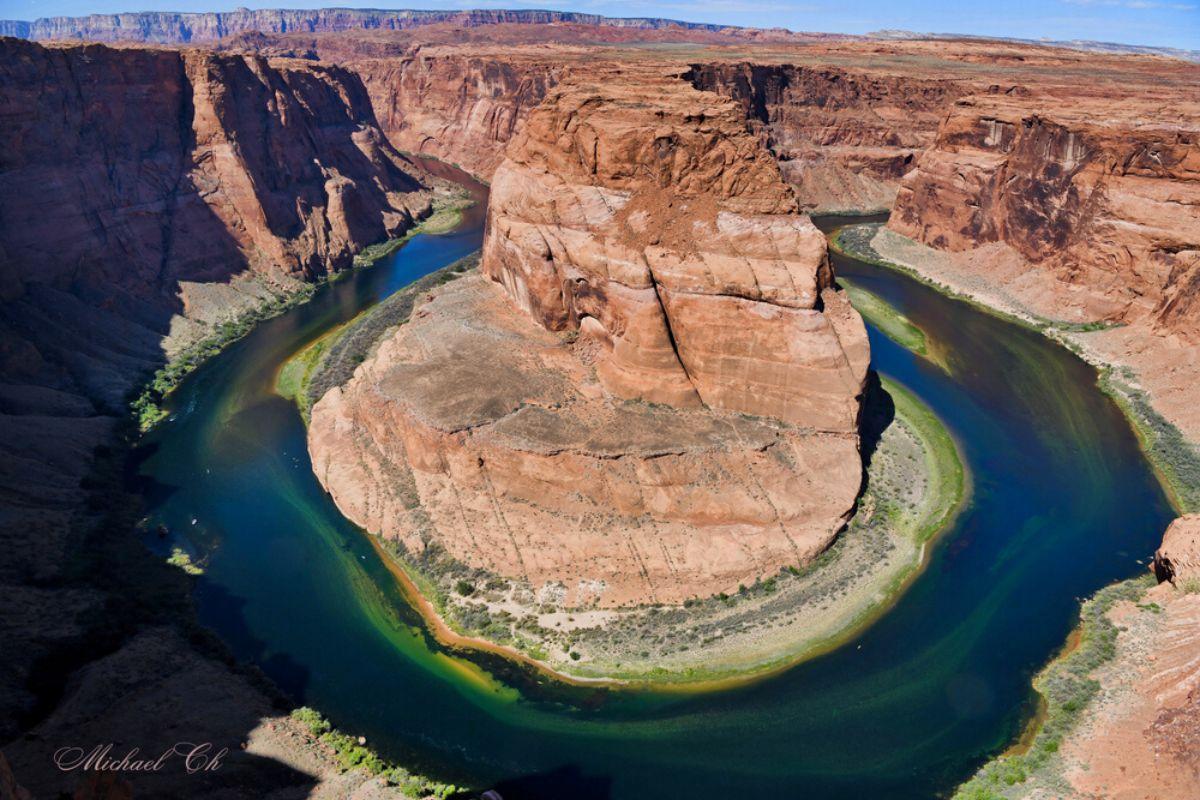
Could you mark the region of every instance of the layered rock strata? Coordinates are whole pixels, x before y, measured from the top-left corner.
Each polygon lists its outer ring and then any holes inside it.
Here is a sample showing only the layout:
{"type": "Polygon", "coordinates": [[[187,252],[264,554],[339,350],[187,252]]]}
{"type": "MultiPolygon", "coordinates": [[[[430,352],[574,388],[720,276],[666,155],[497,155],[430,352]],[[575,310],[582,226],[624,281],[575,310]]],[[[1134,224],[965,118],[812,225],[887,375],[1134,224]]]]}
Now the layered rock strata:
{"type": "Polygon", "coordinates": [[[501,58],[418,51],[399,58],[354,60],[352,67],[365,82],[378,121],[391,142],[401,150],[433,156],[456,164],[488,180],[504,157],[504,149],[529,111],[539,104],[564,68],[561,62],[531,58],[501,58]]]}
{"type": "MultiPolygon", "coordinates": [[[[179,347],[239,312],[346,265],[367,244],[402,232],[430,207],[432,181],[394,150],[376,125],[367,93],[357,75],[339,67],[192,51],[117,49],[100,46],[51,47],[0,39],[0,515],[0,736],[19,780],[39,797],[71,793],[84,777],[55,769],[51,753],[88,724],[103,741],[126,741],[160,753],[177,741],[177,729],[234,747],[273,712],[276,698],[209,649],[198,649],[188,624],[186,581],[136,540],[136,500],[125,495],[111,441],[133,387],[163,362],[170,341],[179,347]]],[[[238,750],[225,770],[195,782],[162,776],[161,795],[255,797],[284,786],[305,794],[315,782],[303,769],[238,750]]]]}
{"type": "Polygon", "coordinates": [[[556,87],[531,116],[495,175],[481,275],[461,279],[431,296],[343,388],[334,388],[313,407],[309,441],[316,473],[347,517],[418,554],[435,543],[464,563],[528,582],[534,590],[566,604],[608,607],[683,600],[728,590],[812,558],[827,546],[851,512],[861,480],[856,420],[869,356],[863,322],[834,287],[822,237],[797,208],[773,161],[733,104],[666,75],[636,71],[615,80],[576,78],[556,87]]]}
{"type": "Polygon", "coordinates": [[[890,224],[891,229],[941,250],[964,251],[996,243],[1004,244],[1044,276],[1029,296],[1045,308],[1076,309],[1083,318],[1128,322],[1143,321],[1194,340],[1200,331],[1196,302],[1200,280],[1200,106],[1181,95],[1162,94],[1159,114],[1145,114],[1154,97],[1131,99],[1004,94],[975,95],[956,102],[918,168],[904,180],[890,224]]]}
{"type": "Polygon", "coordinates": [[[582,80],[557,89],[531,116],[494,177],[483,260],[483,271],[503,285],[518,307],[549,331],[576,331],[598,345],[597,376],[606,390],[615,395],[684,407],[703,406],[779,418],[796,425],[839,432],[855,432],[867,350],[859,319],[835,290],[822,234],[798,211],[795,199],[761,140],[750,133],[736,106],[668,77],[623,77],[628,89],[582,80]]]}
{"type": "MultiPolygon", "coordinates": [[[[536,25],[575,25],[593,28],[613,28],[653,31],[666,29],[678,34],[763,33],[754,29],[653,18],[614,18],[591,14],[545,10],[389,10],[336,8],[304,10],[243,8],[228,12],[181,13],[173,12],[145,12],[40,18],[32,22],[0,21],[0,31],[5,35],[42,40],[75,40],[169,44],[212,42],[227,36],[248,32],[283,33],[292,31],[319,32],[386,30],[397,31],[435,25],[470,27],[509,24],[536,25]]],[[[795,38],[780,29],[774,33],[781,39],[795,38]]]]}
{"type": "Polygon", "coordinates": [[[283,291],[347,266],[363,246],[403,232],[430,209],[432,180],[391,146],[375,123],[367,93],[356,74],[333,66],[192,51],[120,50],[100,46],[50,47],[6,39],[0,47],[0,83],[5,103],[0,124],[0,272],[3,276],[0,375],[25,389],[6,389],[8,408],[62,407],[69,416],[88,416],[92,409],[119,411],[136,377],[162,361],[164,335],[175,349],[205,334],[211,325],[283,291]],[[30,387],[44,387],[36,399],[21,400],[30,387]]]}
{"type": "Polygon", "coordinates": [[[693,65],[687,77],[698,88],[714,91],[738,101],[748,117],[765,128],[786,180],[794,186],[802,207],[826,210],[891,208],[900,179],[913,168],[918,154],[931,145],[946,107],[966,90],[967,82],[961,79],[922,77],[790,64],[717,63],[693,65]]]}

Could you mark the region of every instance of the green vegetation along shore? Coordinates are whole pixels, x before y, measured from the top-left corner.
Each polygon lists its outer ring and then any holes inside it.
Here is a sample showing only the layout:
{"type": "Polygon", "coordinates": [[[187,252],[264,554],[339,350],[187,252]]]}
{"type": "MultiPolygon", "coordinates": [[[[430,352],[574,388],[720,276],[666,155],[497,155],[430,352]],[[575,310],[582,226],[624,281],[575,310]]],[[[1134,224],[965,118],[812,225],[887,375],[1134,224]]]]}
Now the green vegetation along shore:
{"type": "Polygon", "coordinates": [[[1065,738],[1077,725],[1091,702],[1100,692],[1100,684],[1090,675],[1100,666],[1111,661],[1117,654],[1116,643],[1119,631],[1107,615],[1116,603],[1127,600],[1136,602],[1155,581],[1149,574],[1106,587],[1082,605],[1079,624],[1061,653],[1034,678],[1033,686],[1042,698],[1042,709],[1023,738],[1025,745],[1019,752],[1010,751],[988,762],[966,783],[959,787],[953,800],[1013,800],[1027,795],[1029,781],[1054,793],[1061,780],[1057,754],[1065,738]]]}
{"type": "Polygon", "coordinates": [[[344,384],[390,330],[407,321],[419,296],[438,286],[456,278],[479,265],[479,256],[477,252],[419,279],[403,289],[392,294],[346,323],[332,328],[291,356],[281,367],[276,379],[276,392],[296,404],[306,424],[312,407],[330,388],[344,384]]]}
{"type": "Polygon", "coordinates": [[[1116,323],[1103,322],[1073,323],[1050,319],[1032,313],[1016,314],[989,305],[972,296],[959,291],[924,274],[915,268],[886,259],[876,251],[871,242],[885,223],[867,222],[844,226],[834,231],[828,238],[830,248],[836,253],[866,263],[896,271],[935,289],[945,295],[969,304],[983,312],[1030,329],[1049,334],[1054,331],[1063,332],[1088,332],[1117,327],[1116,323]]]}
{"type": "Polygon", "coordinates": [[[1098,385],[1123,411],[1172,504],[1181,514],[1200,510],[1200,450],[1186,439],[1177,427],[1157,412],[1144,392],[1134,386],[1134,376],[1129,368],[1088,359],[1086,352],[1071,336],[1112,328],[1110,323],[1063,323],[1031,315],[1017,315],[991,306],[924,275],[914,268],[883,259],[871,244],[882,223],[864,223],[839,228],[829,238],[831,248],[839,254],[878,266],[900,272],[933,288],[943,294],[968,303],[984,312],[1046,335],[1091,363],[1098,370],[1098,385]]]}
{"type": "Polygon", "coordinates": [[[411,772],[399,765],[380,756],[367,746],[364,740],[345,733],[337,729],[317,711],[308,707],[301,707],[292,711],[291,718],[301,725],[307,733],[332,750],[340,769],[346,771],[361,769],[370,775],[380,777],[390,786],[398,787],[405,796],[416,799],[435,798],[442,800],[462,794],[466,790],[455,785],[429,779],[411,772]]]}
{"type": "Polygon", "coordinates": [[[512,657],[569,682],[634,684],[690,691],[721,689],[765,677],[842,645],[885,613],[922,570],[931,540],[948,526],[970,492],[968,475],[954,440],[935,414],[903,387],[887,380],[876,390],[890,409],[890,420],[872,457],[858,513],[826,552],[809,564],[793,566],[730,593],[690,600],[680,606],[653,606],[618,611],[574,609],[539,601],[520,613],[516,599],[529,590],[513,580],[463,565],[434,544],[417,557],[386,541],[380,547],[420,597],[416,605],[442,643],[460,651],[478,650],[512,657]]]}
{"type": "Polygon", "coordinates": [[[181,381],[204,363],[247,334],[259,323],[277,316],[311,299],[318,284],[301,284],[294,288],[280,291],[269,300],[246,312],[225,320],[215,325],[209,335],[183,349],[155,372],[130,403],[130,408],[138,429],[145,432],[166,417],[167,413],[161,406],[163,399],[178,386],[181,381]]]}
{"type": "Polygon", "coordinates": [[[883,299],[846,278],[840,277],[838,282],[843,286],[856,310],[889,338],[914,353],[924,356],[928,355],[927,339],[924,332],[883,299]]]}
{"type": "MultiPolygon", "coordinates": [[[[336,280],[346,272],[341,272],[324,278],[314,283],[297,283],[294,287],[277,289],[272,297],[256,307],[214,325],[208,336],[182,349],[155,372],[130,401],[130,409],[138,429],[144,432],[165,418],[167,413],[161,406],[163,399],[173,391],[183,379],[234,342],[244,337],[258,324],[281,314],[311,299],[321,284],[336,280]]],[[[471,203],[464,195],[457,195],[436,202],[431,215],[407,231],[403,236],[367,247],[354,258],[354,268],[367,267],[396,251],[400,246],[419,233],[437,234],[451,231],[460,223],[463,210],[471,203]]]]}
{"type": "Polygon", "coordinates": [[[1149,459],[1174,508],[1181,513],[1200,512],[1200,451],[1187,441],[1179,429],[1163,417],[1153,406],[1145,392],[1135,387],[1135,377],[1128,368],[1104,367],[1100,370],[1099,387],[1115,401],[1130,421],[1142,447],[1149,459]]]}

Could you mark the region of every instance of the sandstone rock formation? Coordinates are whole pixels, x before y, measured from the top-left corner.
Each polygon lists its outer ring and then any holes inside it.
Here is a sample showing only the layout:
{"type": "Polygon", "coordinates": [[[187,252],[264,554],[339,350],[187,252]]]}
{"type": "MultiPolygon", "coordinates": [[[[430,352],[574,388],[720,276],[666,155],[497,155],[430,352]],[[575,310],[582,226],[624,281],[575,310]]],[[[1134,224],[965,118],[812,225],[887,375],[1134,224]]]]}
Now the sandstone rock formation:
{"type": "Polygon", "coordinates": [[[1188,514],[1173,521],[1164,535],[1162,546],[1157,550],[1154,557],[1153,570],[1160,581],[1168,581],[1175,584],[1192,581],[1200,588],[1200,514],[1188,514]]]}
{"type": "MultiPolygon", "coordinates": [[[[143,710],[151,707],[194,735],[235,743],[272,712],[274,698],[229,664],[179,633],[189,587],[136,540],[134,506],[123,493],[119,464],[112,463],[112,431],[124,415],[130,390],[164,360],[167,335],[180,344],[276,292],[343,267],[367,244],[405,230],[430,205],[431,181],[391,146],[377,126],[359,77],[340,67],[202,52],[80,46],[52,47],[7,38],[0,41],[0,512],[0,673],[0,741],[10,742],[40,722],[44,732],[5,746],[18,780],[40,797],[72,791],[81,778],[55,770],[50,756],[79,719],[54,706],[88,693],[85,717],[104,741],[140,742],[149,748],[178,733],[143,710]],[[130,651],[147,614],[136,609],[154,609],[154,647],[130,651]],[[190,705],[179,681],[193,679],[211,693],[190,705]],[[107,656],[113,672],[94,665],[107,656]]],[[[306,772],[240,752],[220,778],[161,790],[163,796],[261,796],[281,786],[305,795],[315,782],[306,772]]]]}
{"type": "MultiPolygon", "coordinates": [[[[142,42],[164,44],[212,42],[224,37],[245,32],[285,33],[290,31],[327,32],[382,29],[402,30],[431,25],[452,25],[458,27],[507,24],[538,25],[572,25],[652,30],[668,29],[678,33],[698,32],[707,33],[737,32],[756,33],[753,29],[652,18],[612,18],[591,14],[542,10],[492,10],[482,9],[455,11],[352,9],[338,8],[304,10],[265,9],[242,9],[233,11],[197,13],[149,12],[42,18],[32,22],[0,21],[0,34],[40,40],[80,40],[106,42],[142,42]]],[[[778,38],[791,38],[785,30],[777,33],[778,38]]]]}
{"type": "Polygon", "coordinates": [[[531,58],[441,53],[420,50],[397,58],[354,60],[352,67],[363,79],[381,127],[394,145],[401,150],[433,156],[456,164],[488,180],[504,156],[504,149],[527,113],[543,99],[549,86],[556,82],[563,67],[561,62],[531,58]]]}
{"type": "Polygon", "coordinates": [[[434,543],[467,564],[518,579],[570,606],[673,602],[729,590],[810,559],[826,547],[850,513],[861,481],[856,420],[869,357],[863,322],[833,286],[822,237],[797,208],[775,165],[734,104],[656,72],[630,72],[617,80],[577,78],[555,87],[531,116],[494,177],[482,271],[433,294],[342,389],[333,389],[313,407],[309,441],[316,473],[347,517],[418,554],[434,543]]]}
{"type": "Polygon", "coordinates": [[[811,558],[827,545],[852,508],[862,474],[855,435],[809,434],[770,420],[613,401],[591,375],[588,348],[570,344],[535,325],[488,280],[473,274],[441,290],[364,364],[344,389],[333,389],[313,407],[309,439],[315,472],[347,517],[418,555],[433,543],[467,565],[525,581],[544,598],[566,604],[611,606],[680,601],[727,590],[811,558]]]}
{"type": "Polygon", "coordinates": [[[1195,340],[1200,330],[1195,297],[1200,293],[1200,104],[1166,93],[1156,101],[1171,104],[1149,118],[1146,110],[1157,98],[1064,97],[1025,92],[976,95],[957,101],[938,132],[937,140],[902,185],[890,225],[896,231],[938,248],[959,251],[1001,242],[1046,275],[1040,283],[1046,304],[1078,307],[1086,318],[1128,322],[1147,321],[1195,340]]]}
{"type": "Polygon", "coordinates": [[[744,63],[693,64],[688,77],[696,87],[729,96],[741,105],[748,117],[764,127],[784,175],[795,188],[802,207],[827,210],[890,209],[900,179],[914,167],[917,155],[932,143],[940,119],[949,103],[964,92],[969,83],[962,79],[915,76],[789,64],[744,63]]]}
{"type": "Polygon", "coordinates": [[[534,113],[494,177],[482,266],[532,318],[550,331],[577,331],[598,345],[597,373],[604,388],[615,395],[686,407],[698,405],[778,418],[794,424],[830,431],[854,432],[867,357],[861,322],[833,287],[823,237],[798,208],[762,141],[750,134],[736,105],[690,88],[674,77],[632,77],[628,73],[561,84],[534,113]]]}
{"type": "Polygon", "coordinates": [[[0,131],[4,153],[0,178],[0,251],[3,255],[6,354],[3,374],[34,384],[44,379],[45,359],[76,364],[72,372],[109,408],[119,407],[137,372],[161,358],[159,339],[173,327],[194,328],[227,315],[225,304],[345,267],[360,248],[405,230],[429,210],[431,193],[421,171],[392,148],[375,124],[368,96],[356,75],[338,67],[206,53],[81,47],[51,48],[7,39],[0,48],[0,78],[5,106],[0,131]],[[48,336],[45,319],[73,307],[77,322],[99,328],[83,348],[70,321],[48,336]],[[210,283],[229,286],[213,300],[210,283]],[[121,356],[112,360],[102,351],[111,344],[121,356]],[[119,342],[108,343],[109,331],[120,329],[119,342]]]}

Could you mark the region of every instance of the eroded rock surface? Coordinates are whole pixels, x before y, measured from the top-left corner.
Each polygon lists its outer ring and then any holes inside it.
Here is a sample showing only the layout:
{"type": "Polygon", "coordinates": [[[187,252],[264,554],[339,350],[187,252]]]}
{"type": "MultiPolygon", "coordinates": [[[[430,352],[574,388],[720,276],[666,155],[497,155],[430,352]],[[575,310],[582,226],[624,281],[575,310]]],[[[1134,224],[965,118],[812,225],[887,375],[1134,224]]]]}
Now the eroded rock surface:
{"type": "Polygon", "coordinates": [[[351,520],[418,553],[434,541],[462,562],[527,582],[570,605],[672,602],[723,591],[811,558],[827,545],[852,508],[861,476],[856,435],[806,433],[772,420],[715,412],[698,406],[687,410],[610,398],[593,375],[586,343],[568,344],[517,311],[494,283],[476,274],[443,288],[365,363],[345,389],[333,389],[313,407],[309,439],[316,474],[351,520]]]}
{"type": "Polygon", "coordinates": [[[902,186],[890,224],[894,230],[940,249],[961,251],[1001,242],[1046,275],[1040,283],[1046,305],[1057,303],[1081,309],[1086,318],[1131,322],[1145,321],[1195,339],[1200,332],[1200,317],[1195,308],[1200,279],[1200,105],[1166,91],[1161,96],[1132,99],[1003,94],[970,96],[955,103],[934,144],[902,186]],[[1147,115],[1147,104],[1164,103],[1156,114],[1147,115]]]}
{"type": "Polygon", "coordinates": [[[693,65],[687,77],[698,87],[736,99],[750,119],[764,126],[786,180],[793,185],[804,209],[839,210],[889,209],[894,201],[899,180],[914,167],[917,156],[932,143],[945,108],[971,84],[960,76],[940,77],[789,64],[713,63],[693,65]]]}
{"type": "Polygon", "coordinates": [[[803,215],[760,139],[749,132],[738,106],[658,71],[637,71],[618,81],[581,78],[559,84],[532,114],[494,177],[482,272],[441,289],[340,388],[331,391],[313,407],[309,439],[316,473],[350,519],[419,553],[434,543],[467,564],[518,579],[568,605],[621,606],[715,594],[808,560],[825,548],[850,514],[861,480],[856,419],[869,356],[863,322],[833,286],[822,237],[803,215]]]}
{"type": "Polygon", "coordinates": [[[772,417],[815,429],[854,432],[867,361],[867,344],[860,319],[833,287],[823,236],[797,209],[795,199],[761,140],[750,133],[736,104],[695,90],[673,76],[616,74],[561,84],[531,116],[494,177],[483,263],[484,272],[503,285],[518,306],[549,331],[573,331],[596,343],[598,380],[613,395],[685,407],[698,405],[772,417]]]}
{"type": "Polygon", "coordinates": [[[400,58],[355,60],[352,67],[363,78],[381,127],[396,147],[455,163],[488,180],[504,156],[506,146],[529,111],[539,104],[564,67],[561,62],[534,58],[502,58],[417,50],[400,58]]]}
{"type": "Polygon", "coordinates": [[[1190,514],[1178,518],[1169,527],[1164,536],[1162,546],[1155,552],[1154,563],[1154,571],[1159,580],[1175,583],[1195,582],[1200,590],[1200,514],[1190,514]]]}
{"type": "MultiPolygon", "coordinates": [[[[714,24],[694,23],[656,18],[612,18],[594,14],[545,10],[407,10],[329,8],[323,9],[239,9],[226,12],[142,12],[42,18],[29,22],[0,20],[0,34],[42,40],[81,40],[111,42],[143,42],[165,44],[212,42],[227,36],[248,32],[284,33],[290,31],[321,32],[386,30],[398,31],[427,26],[451,26],[458,28],[512,24],[549,26],[576,25],[582,28],[607,28],[651,31],[666,30],[678,35],[727,33],[750,36],[763,31],[714,24]]],[[[786,31],[778,30],[775,39],[795,38],[786,31]]]]}

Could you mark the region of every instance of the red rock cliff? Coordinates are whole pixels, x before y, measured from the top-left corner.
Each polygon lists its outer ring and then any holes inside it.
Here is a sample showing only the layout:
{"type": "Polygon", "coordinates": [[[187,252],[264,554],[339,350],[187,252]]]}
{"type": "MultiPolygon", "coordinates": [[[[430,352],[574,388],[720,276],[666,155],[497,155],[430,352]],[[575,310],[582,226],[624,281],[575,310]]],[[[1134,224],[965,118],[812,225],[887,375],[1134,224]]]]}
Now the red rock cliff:
{"type": "Polygon", "coordinates": [[[483,263],[484,272],[503,284],[515,303],[549,330],[575,330],[596,341],[605,353],[596,366],[603,385],[613,394],[682,406],[701,405],[773,417],[824,430],[854,431],[868,352],[860,320],[833,286],[823,237],[798,208],[774,161],[735,104],[668,76],[629,73],[580,76],[556,88],[532,115],[494,177],[483,263]]]}
{"type": "Polygon", "coordinates": [[[694,64],[686,77],[698,88],[716,92],[737,101],[749,119],[764,127],[785,177],[793,185],[804,208],[889,207],[895,194],[895,183],[914,166],[916,156],[932,143],[945,108],[964,91],[965,81],[811,66],[740,63],[694,64]]]}
{"type": "Polygon", "coordinates": [[[862,476],[856,423],[869,357],[864,323],[833,284],[823,237],[802,214],[775,163],[736,105],[658,70],[577,74],[551,90],[510,145],[494,177],[481,271],[432,291],[343,386],[331,389],[312,409],[309,442],[314,470],[343,513],[366,529],[398,541],[415,557],[434,544],[463,563],[518,580],[536,596],[555,598],[569,606],[626,606],[715,594],[810,560],[828,546],[853,509],[862,476]]]}
{"type": "Polygon", "coordinates": [[[1182,96],[1089,98],[1012,94],[973,95],[956,102],[941,126],[936,141],[901,188],[889,227],[933,247],[957,251],[999,241],[1039,268],[1061,288],[1056,290],[1063,302],[1079,306],[1089,317],[1131,322],[1152,318],[1154,323],[1193,338],[1200,333],[1196,299],[1200,294],[1200,107],[1182,96]]]}
{"type": "Polygon", "coordinates": [[[485,56],[417,52],[399,58],[355,60],[350,65],[365,82],[379,123],[393,144],[402,150],[433,156],[458,165],[488,180],[502,159],[505,147],[529,111],[541,101],[564,67],[561,62],[524,58],[499,59],[485,56]]]}

